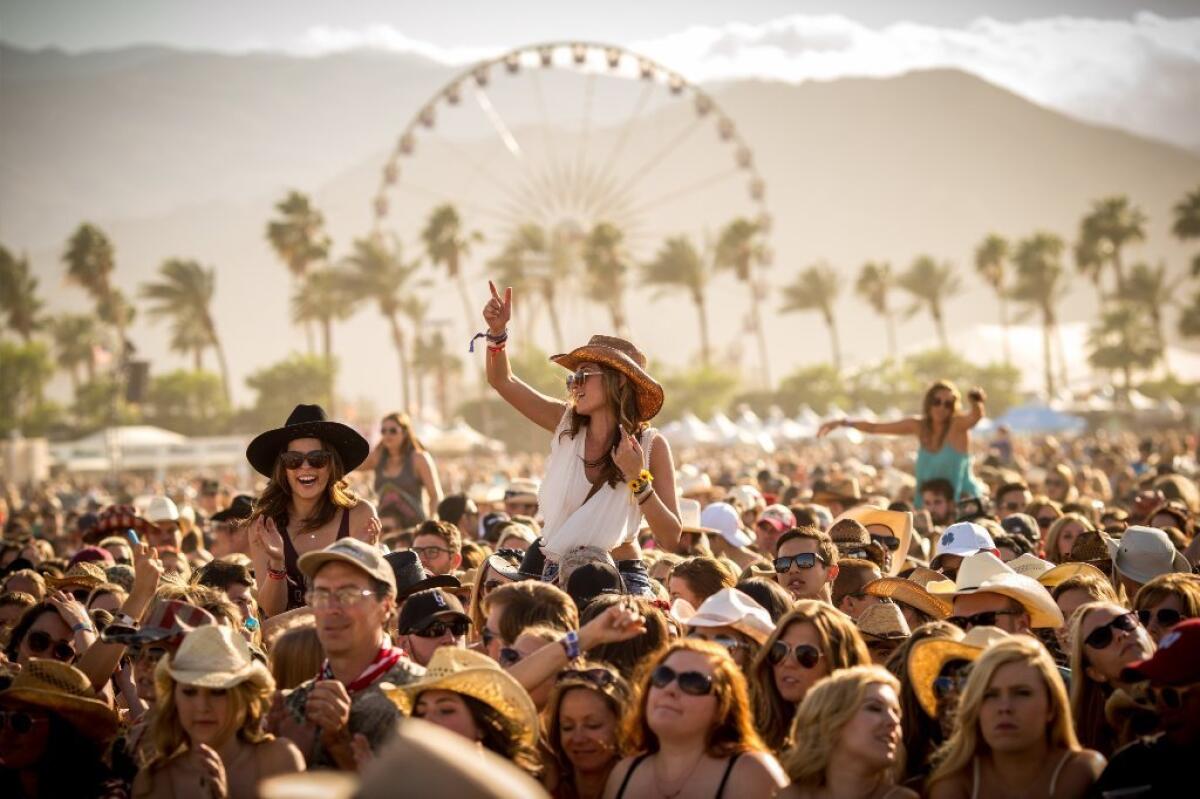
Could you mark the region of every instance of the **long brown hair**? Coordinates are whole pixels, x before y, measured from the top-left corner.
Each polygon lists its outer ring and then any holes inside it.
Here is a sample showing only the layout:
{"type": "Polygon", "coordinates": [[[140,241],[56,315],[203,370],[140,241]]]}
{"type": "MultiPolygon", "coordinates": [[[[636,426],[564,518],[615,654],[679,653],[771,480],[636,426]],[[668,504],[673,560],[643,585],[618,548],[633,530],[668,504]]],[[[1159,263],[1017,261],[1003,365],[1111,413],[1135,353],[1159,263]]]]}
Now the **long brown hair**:
{"type": "MultiPolygon", "coordinates": [[[[301,521],[300,533],[315,531],[331,521],[339,509],[348,509],[357,506],[359,499],[349,488],[345,478],[345,469],[339,453],[322,440],[321,448],[331,453],[328,483],[314,513],[301,521]]],[[[281,534],[286,535],[288,506],[291,498],[291,490],[283,464],[281,451],[276,457],[271,479],[255,503],[249,524],[253,524],[259,517],[265,517],[274,521],[281,534]]]]}
{"type": "Polygon", "coordinates": [[[726,648],[712,642],[696,639],[682,639],[674,643],[648,662],[636,681],[635,695],[636,699],[632,713],[626,715],[624,730],[624,748],[627,754],[656,753],[660,746],[657,736],[650,728],[647,721],[647,704],[652,672],[677,651],[690,651],[706,656],[713,668],[712,682],[717,704],[713,723],[705,738],[705,752],[708,756],[721,759],[747,751],[768,751],[755,728],[754,719],[750,706],[746,679],[726,648]]]}
{"type": "MultiPolygon", "coordinates": [[[[614,487],[623,480],[613,458],[612,454],[625,431],[637,437],[648,428],[648,422],[639,419],[637,396],[633,382],[624,375],[614,370],[599,365],[606,402],[618,421],[610,446],[606,448],[599,479],[614,487]]],[[[569,427],[559,436],[574,439],[581,429],[589,424],[591,418],[576,412],[572,398],[569,408],[569,427]]]]}
{"type": "Polygon", "coordinates": [[[954,406],[951,410],[951,419],[957,410],[961,401],[961,395],[955,384],[947,380],[938,380],[929,387],[924,396],[922,403],[922,413],[920,425],[920,436],[922,443],[932,452],[940,451],[950,430],[950,420],[948,420],[936,442],[933,437],[933,421],[931,413],[932,403],[935,395],[940,391],[950,391],[954,400],[954,406]]]}
{"type": "Polygon", "coordinates": [[[632,691],[625,679],[609,665],[596,661],[579,661],[571,666],[576,671],[603,670],[611,675],[611,681],[603,685],[588,680],[582,677],[568,676],[558,679],[549,697],[543,716],[545,727],[544,741],[546,750],[552,756],[559,780],[574,787],[574,770],[563,749],[560,719],[560,710],[563,699],[571,690],[586,690],[598,696],[617,721],[615,728],[618,738],[618,746],[613,751],[613,764],[619,759],[619,741],[622,716],[632,700],[632,691]]]}
{"type": "MultiPolygon", "coordinates": [[[[425,452],[425,448],[413,432],[411,418],[405,413],[397,411],[388,414],[383,417],[382,422],[392,421],[400,428],[404,435],[404,440],[400,447],[400,457],[404,458],[415,452],[419,453],[425,452]]],[[[386,457],[386,447],[383,452],[383,457],[386,457]]]]}

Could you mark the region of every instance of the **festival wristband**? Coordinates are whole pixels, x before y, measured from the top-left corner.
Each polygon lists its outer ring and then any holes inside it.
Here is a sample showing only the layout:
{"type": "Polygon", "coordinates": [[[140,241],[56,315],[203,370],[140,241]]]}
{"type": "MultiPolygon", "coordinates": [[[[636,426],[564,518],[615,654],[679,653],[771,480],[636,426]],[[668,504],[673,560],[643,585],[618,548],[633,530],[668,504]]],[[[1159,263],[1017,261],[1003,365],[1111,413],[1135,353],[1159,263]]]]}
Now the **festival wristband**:
{"type": "Polygon", "coordinates": [[[564,637],[559,640],[560,645],[562,645],[567,656],[568,660],[575,660],[581,656],[581,649],[578,631],[568,631],[564,637]]]}
{"type": "Polygon", "coordinates": [[[94,632],[94,629],[90,623],[80,622],[72,626],[71,629],[73,633],[86,632],[94,632]]]}

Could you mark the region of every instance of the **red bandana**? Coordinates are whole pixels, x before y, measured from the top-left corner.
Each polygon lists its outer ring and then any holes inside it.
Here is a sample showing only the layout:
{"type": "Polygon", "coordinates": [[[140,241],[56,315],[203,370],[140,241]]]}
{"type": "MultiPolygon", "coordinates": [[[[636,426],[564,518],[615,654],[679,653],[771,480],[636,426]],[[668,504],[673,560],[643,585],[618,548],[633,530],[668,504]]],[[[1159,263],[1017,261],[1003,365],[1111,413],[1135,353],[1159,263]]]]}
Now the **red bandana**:
{"type": "MultiPolygon", "coordinates": [[[[405,654],[403,650],[392,646],[390,640],[385,638],[384,644],[379,650],[372,661],[361,674],[346,686],[348,693],[353,694],[371,685],[385,673],[394,667],[405,654]]],[[[325,660],[322,666],[319,677],[323,680],[330,680],[335,679],[329,660],[325,660]]]]}

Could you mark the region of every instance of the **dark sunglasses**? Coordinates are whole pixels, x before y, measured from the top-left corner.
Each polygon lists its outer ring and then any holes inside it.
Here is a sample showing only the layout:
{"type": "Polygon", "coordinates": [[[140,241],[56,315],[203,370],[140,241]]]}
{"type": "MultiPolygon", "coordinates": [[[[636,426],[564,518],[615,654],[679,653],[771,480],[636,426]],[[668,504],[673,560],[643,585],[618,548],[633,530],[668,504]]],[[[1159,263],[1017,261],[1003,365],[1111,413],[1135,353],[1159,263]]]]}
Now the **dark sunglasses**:
{"type": "Polygon", "coordinates": [[[933,681],[933,689],[936,699],[943,700],[954,693],[961,693],[965,685],[969,672],[964,670],[953,675],[939,676],[933,681]]]}
{"type": "Polygon", "coordinates": [[[930,401],[930,407],[954,408],[956,404],[956,400],[952,397],[943,400],[934,399],[930,401]]]}
{"type": "Polygon", "coordinates": [[[783,557],[777,557],[774,561],[775,572],[782,573],[789,571],[793,565],[801,569],[806,569],[813,568],[819,560],[822,564],[826,563],[825,559],[815,553],[800,553],[796,555],[783,557]]]}
{"type": "Polygon", "coordinates": [[[1140,622],[1143,626],[1148,626],[1152,620],[1156,620],[1160,627],[1169,628],[1177,624],[1185,618],[1182,613],[1174,609],[1164,608],[1160,608],[1153,616],[1149,610],[1138,610],[1137,615],[1140,622]]]}
{"type": "Polygon", "coordinates": [[[69,663],[75,660],[76,654],[74,647],[68,642],[54,640],[50,634],[44,631],[32,631],[27,634],[26,640],[31,652],[37,656],[49,651],[54,660],[69,663]]]}
{"type": "Polygon", "coordinates": [[[332,456],[331,452],[327,450],[314,450],[304,453],[289,450],[281,453],[280,458],[286,470],[298,470],[306,460],[309,466],[318,469],[323,468],[329,464],[332,456]]]}
{"type": "Polygon", "coordinates": [[[604,372],[597,370],[591,370],[581,367],[574,372],[566,376],[566,385],[569,390],[574,388],[577,384],[581,385],[590,376],[602,374],[604,372]]]}
{"type": "Polygon", "coordinates": [[[1108,647],[1114,640],[1114,630],[1120,630],[1128,632],[1133,632],[1139,627],[1139,622],[1137,614],[1133,612],[1128,612],[1117,616],[1109,622],[1096,628],[1084,639],[1084,643],[1091,648],[1099,650],[1108,647]]]}
{"type": "Polygon", "coordinates": [[[666,664],[656,667],[651,676],[651,684],[658,689],[664,689],[673,682],[678,682],[679,688],[682,692],[694,696],[702,696],[711,693],[713,686],[713,678],[698,671],[689,671],[677,672],[666,664]]]}
{"type": "Polygon", "coordinates": [[[469,628],[469,622],[460,619],[450,622],[434,622],[419,630],[413,630],[411,634],[423,638],[439,638],[449,632],[456,638],[465,636],[469,628]]]}
{"type": "Polygon", "coordinates": [[[791,653],[799,665],[806,669],[814,668],[821,658],[823,653],[817,648],[808,644],[800,644],[793,648],[783,641],[776,641],[768,652],[768,660],[774,667],[782,664],[791,653]]]}
{"type": "Polygon", "coordinates": [[[583,681],[600,688],[606,688],[616,683],[617,679],[616,675],[607,669],[601,668],[593,668],[589,669],[565,669],[558,674],[556,682],[560,683],[568,681],[583,681]]]}
{"type": "Polygon", "coordinates": [[[900,539],[894,536],[885,536],[872,534],[870,539],[884,546],[889,550],[894,552],[900,547],[900,539]]]}
{"type": "Polygon", "coordinates": [[[1025,611],[1007,610],[1002,610],[998,611],[987,611],[967,616],[951,616],[946,620],[965,631],[977,626],[995,626],[998,616],[1003,615],[1019,615],[1025,611]]]}
{"type": "Polygon", "coordinates": [[[22,735],[29,733],[33,728],[37,722],[49,719],[39,719],[24,711],[6,710],[0,710],[0,729],[7,727],[15,734],[22,735]]]}
{"type": "Polygon", "coordinates": [[[1195,684],[1185,686],[1149,686],[1147,690],[1148,695],[1156,703],[1168,708],[1177,710],[1183,707],[1188,692],[1195,688],[1195,684]]]}
{"type": "MultiPolygon", "coordinates": [[[[746,643],[732,636],[726,635],[718,635],[708,640],[723,647],[732,654],[736,650],[749,647],[746,643]]],[[[703,636],[698,633],[694,632],[686,636],[691,639],[703,640],[703,636]]]]}
{"type": "Polygon", "coordinates": [[[487,580],[483,585],[483,591],[485,595],[489,593],[502,585],[502,581],[496,580],[487,580]]]}
{"type": "Polygon", "coordinates": [[[502,647],[499,652],[498,661],[502,668],[508,668],[519,662],[523,657],[522,653],[516,649],[511,647],[502,647]]]}
{"type": "Polygon", "coordinates": [[[1016,502],[1011,501],[1003,503],[1002,508],[1007,511],[1019,511],[1025,506],[1020,502],[1016,502]]]}
{"type": "Polygon", "coordinates": [[[381,434],[387,435],[392,434],[397,434],[400,432],[400,428],[396,427],[381,427],[381,434]]]}
{"type": "Polygon", "coordinates": [[[1048,527],[1052,525],[1057,519],[1057,517],[1036,517],[1037,524],[1041,527],[1048,527]]]}

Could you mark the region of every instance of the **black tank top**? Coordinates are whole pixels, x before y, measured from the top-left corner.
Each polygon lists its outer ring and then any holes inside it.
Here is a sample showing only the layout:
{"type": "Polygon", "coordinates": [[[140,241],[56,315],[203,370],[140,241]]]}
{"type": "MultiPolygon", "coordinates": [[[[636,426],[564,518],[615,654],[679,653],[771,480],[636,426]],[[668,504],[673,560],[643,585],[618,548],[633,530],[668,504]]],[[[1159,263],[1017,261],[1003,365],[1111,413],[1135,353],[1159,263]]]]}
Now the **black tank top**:
{"type": "MultiPolygon", "coordinates": [[[[619,789],[616,799],[622,799],[624,795],[629,782],[634,772],[642,762],[648,758],[651,753],[644,753],[637,757],[631,765],[624,778],[619,789]]],[[[715,799],[721,799],[726,785],[734,765],[738,759],[743,753],[740,752],[730,757],[715,795],[715,799]]]]}
{"type": "MultiPolygon", "coordinates": [[[[290,536],[287,532],[287,520],[285,515],[282,526],[277,522],[277,527],[283,531],[287,593],[287,602],[286,611],[305,606],[306,582],[303,574],[298,567],[298,555],[290,536]]],[[[349,536],[350,509],[343,508],[339,527],[336,538],[340,540],[349,536]]]]}

